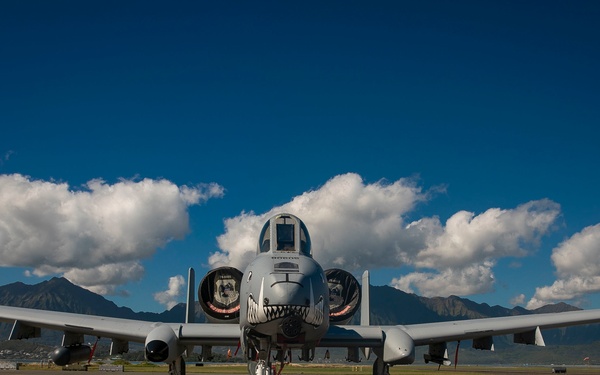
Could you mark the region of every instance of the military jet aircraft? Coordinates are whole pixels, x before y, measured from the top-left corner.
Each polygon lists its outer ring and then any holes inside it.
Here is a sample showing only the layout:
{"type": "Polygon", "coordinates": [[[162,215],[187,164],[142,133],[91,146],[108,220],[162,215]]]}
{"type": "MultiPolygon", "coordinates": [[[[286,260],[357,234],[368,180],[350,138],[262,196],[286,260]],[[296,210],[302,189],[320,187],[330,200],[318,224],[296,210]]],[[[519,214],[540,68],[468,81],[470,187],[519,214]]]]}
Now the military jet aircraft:
{"type": "Polygon", "coordinates": [[[493,336],[512,334],[516,343],[544,345],[541,329],[600,322],[600,310],[595,310],[405,325],[373,326],[369,324],[368,273],[363,274],[361,287],[350,273],[337,269],[324,270],[313,258],[309,233],[303,222],[293,214],[281,213],[267,220],[259,236],[256,257],[243,272],[231,267],[223,267],[210,271],[202,280],[198,289],[199,302],[210,323],[194,323],[195,290],[194,271],[189,270],[186,323],[162,323],[0,306],[0,321],[13,323],[10,340],[40,337],[40,328],[64,331],[62,346],[52,354],[55,364],[62,365],[88,360],[93,350],[84,343],[84,335],[112,338],[111,355],[128,352],[130,342],[144,343],[148,361],[168,363],[170,375],[185,375],[184,352],[192,353],[194,346],[202,346],[202,356],[210,357],[213,346],[240,346],[242,354],[248,362],[249,375],[270,375],[275,373],[274,363],[280,363],[280,372],[286,357],[291,358],[291,351],[297,351],[301,361],[312,361],[316,347],[342,347],[348,350],[347,361],[360,361],[360,348],[367,359],[374,352],[373,375],[389,374],[389,366],[414,363],[415,347],[427,345],[429,350],[424,356],[425,362],[449,365],[446,342],[472,339],[474,348],[492,350],[493,336]],[[346,325],[360,308],[361,325],[346,325]]]}

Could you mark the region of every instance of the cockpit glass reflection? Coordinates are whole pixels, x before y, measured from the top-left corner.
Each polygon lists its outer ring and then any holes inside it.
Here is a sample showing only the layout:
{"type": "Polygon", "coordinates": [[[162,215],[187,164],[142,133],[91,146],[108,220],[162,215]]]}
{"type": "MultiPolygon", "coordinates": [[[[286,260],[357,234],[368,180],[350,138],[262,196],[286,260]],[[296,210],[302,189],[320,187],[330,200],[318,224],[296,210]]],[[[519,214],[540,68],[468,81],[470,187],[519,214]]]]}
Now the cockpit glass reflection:
{"type": "Polygon", "coordinates": [[[276,224],[277,232],[277,250],[294,250],[294,224],[276,224]]]}
{"type": "Polygon", "coordinates": [[[272,218],[266,223],[261,232],[259,239],[258,253],[262,253],[272,251],[299,252],[307,256],[311,256],[310,239],[308,232],[303,222],[295,216],[288,214],[282,214],[272,218]]]}

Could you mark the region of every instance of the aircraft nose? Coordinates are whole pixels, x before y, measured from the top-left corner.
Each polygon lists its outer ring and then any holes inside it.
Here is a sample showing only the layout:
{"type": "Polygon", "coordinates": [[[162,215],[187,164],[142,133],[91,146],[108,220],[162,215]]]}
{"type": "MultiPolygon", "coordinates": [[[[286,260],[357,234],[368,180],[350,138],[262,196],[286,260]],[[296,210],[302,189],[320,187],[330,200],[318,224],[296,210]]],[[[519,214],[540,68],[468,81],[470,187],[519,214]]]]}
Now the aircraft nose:
{"type": "Polygon", "coordinates": [[[310,280],[302,276],[304,275],[294,275],[295,277],[286,274],[284,275],[272,275],[273,277],[268,284],[270,287],[271,292],[270,293],[274,304],[297,305],[304,305],[308,306],[310,302],[310,280]]]}
{"type": "Polygon", "coordinates": [[[315,296],[312,278],[299,275],[293,278],[288,275],[271,275],[262,278],[258,298],[252,295],[248,298],[248,321],[252,324],[264,323],[270,321],[295,317],[283,325],[289,327],[287,336],[293,337],[299,323],[304,322],[315,326],[320,326],[324,320],[325,301],[322,292],[315,296]]]}
{"type": "MultiPolygon", "coordinates": [[[[313,292],[310,279],[306,278],[301,275],[293,275],[297,277],[287,275],[272,275],[276,278],[271,284],[271,291],[273,295],[278,297],[273,300],[273,305],[269,305],[265,306],[267,310],[273,312],[276,318],[282,318],[280,327],[283,335],[289,338],[295,338],[301,333],[304,321],[309,317],[313,315],[311,310],[314,309],[314,299],[311,295],[313,292]]],[[[265,303],[270,302],[265,300],[265,303]]]]}

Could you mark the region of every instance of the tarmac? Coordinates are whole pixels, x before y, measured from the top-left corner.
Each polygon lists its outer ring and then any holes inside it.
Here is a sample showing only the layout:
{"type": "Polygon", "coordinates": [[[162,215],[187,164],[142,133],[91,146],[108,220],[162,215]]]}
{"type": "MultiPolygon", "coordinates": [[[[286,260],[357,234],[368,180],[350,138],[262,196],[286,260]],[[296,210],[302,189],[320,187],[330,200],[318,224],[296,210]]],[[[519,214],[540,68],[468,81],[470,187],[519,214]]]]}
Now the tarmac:
{"type": "MultiPolygon", "coordinates": [[[[482,370],[484,369],[472,369],[464,368],[456,372],[447,370],[437,371],[437,367],[429,367],[430,371],[418,372],[424,374],[442,374],[445,372],[449,374],[483,374],[487,375],[522,374],[533,374],[523,369],[507,369],[499,368],[482,370]]],[[[59,370],[0,370],[0,375],[65,375],[65,371],[59,370]]],[[[139,375],[147,375],[168,374],[168,372],[135,372],[125,371],[139,375]]],[[[201,373],[208,375],[240,375],[240,373],[226,373],[221,372],[217,373],[201,373]]],[[[574,369],[569,369],[568,374],[590,374],[593,372],[581,372],[574,369]]],[[[83,375],[89,372],[81,371],[67,371],[66,373],[72,373],[72,375],[83,375]]],[[[302,372],[294,371],[285,371],[284,369],[283,374],[292,375],[302,374],[302,372]]],[[[370,374],[370,370],[369,372],[357,372],[357,374],[370,374]]],[[[403,371],[398,372],[394,371],[392,373],[402,374],[403,371]]],[[[416,372],[406,371],[412,375],[416,372]]],[[[550,369],[543,373],[551,373],[550,369]]],[[[92,371],[95,373],[103,373],[100,371],[92,371]]],[[[536,371],[535,373],[541,373],[536,371]]]]}
{"type": "MultiPolygon", "coordinates": [[[[59,375],[83,375],[92,373],[97,374],[113,374],[117,375],[120,374],[124,374],[124,372],[114,373],[108,373],[97,371],[74,371],[52,370],[1,370],[0,375],[59,375]]],[[[132,372],[126,371],[131,374],[133,373],[140,375],[153,375],[168,374],[167,370],[163,373],[164,372],[132,372]]],[[[220,375],[228,375],[226,374],[217,374],[220,375]]]]}
{"type": "MultiPolygon", "coordinates": [[[[482,366],[459,366],[455,370],[453,366],[449,367],[442,367],[439,371],[437,366],[396,366],[390,369],[390,374],[434,374],[441,375],[444,373],[455,375],[459,375],[466,374],[470,375],[483,374],[487,375],[518,374],[531,374],[554,373],[553,369],[557,369],[563,366],[523,367],[504,367],[482,366]]],[[[111,373],[110,371],[101,371],[97,370],[87,371],[66,371],[59,368],[54,369],[23,369],[15,370],[11,369],[5,370],[0,370],[0,375],[86,375],[91,372],[99,375],[103,373],[107,375],[111,373]]],[[[567,374],[575,375],[592,374],[600,374],[600,368],[595,366],[566,366],[567,374]]],[[[214,372],[204,372],[188,371],[188,375],[239,375],[247,372],[241,372],[239,367],[231,372],[223,372],[222,368],[214,372]]],[[[154,375],[169,374],[167,368],[154,371],[138,371],[126,368],[124,372],[133,373],[137,375],[154,375]]],[[[306,369],[290,367],[283,370],[282,375],[314,374],[316,372],[305,372],[306,369]]],[[[361,374],[367,375],[371,373],[370,367],[364,367],[359,371],[347,372],[343,371],[334,373],[344,374],[348,373],[361,374]]],[[[116,375],[123,372],[118,371],[112,373],[116,375]]]]}

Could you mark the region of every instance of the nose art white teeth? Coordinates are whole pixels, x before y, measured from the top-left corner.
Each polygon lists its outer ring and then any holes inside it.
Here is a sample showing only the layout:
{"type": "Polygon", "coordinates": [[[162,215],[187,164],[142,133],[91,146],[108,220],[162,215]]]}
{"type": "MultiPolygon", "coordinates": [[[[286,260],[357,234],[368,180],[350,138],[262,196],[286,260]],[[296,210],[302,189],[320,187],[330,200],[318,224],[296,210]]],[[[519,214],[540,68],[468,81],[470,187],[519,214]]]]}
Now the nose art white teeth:
{"type": "Polygon", "coordinates": [[[254,300],[251,294],[247,300],[248,306],[248,311],[247,316],[249,324],[256,324],[263,323],[277,319],[283,318],[292,315],[300,315],[304,321],[314,326],[320,326],[323,322],[323,300],[321,297],[319,301],[313,308],[315,312],[313,319],[307,319],[310,312],[310,306],[294,305],[272,305],[262,306],[262,315],[261,313],[259,304],[254,300]]]}

